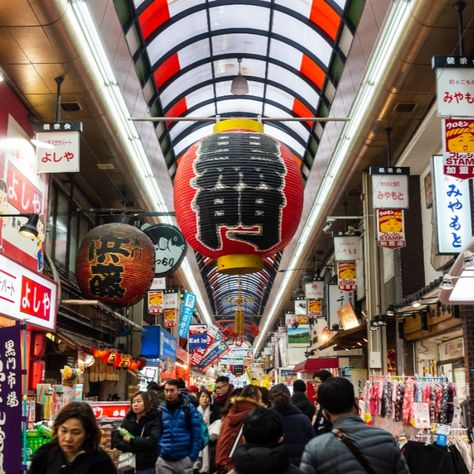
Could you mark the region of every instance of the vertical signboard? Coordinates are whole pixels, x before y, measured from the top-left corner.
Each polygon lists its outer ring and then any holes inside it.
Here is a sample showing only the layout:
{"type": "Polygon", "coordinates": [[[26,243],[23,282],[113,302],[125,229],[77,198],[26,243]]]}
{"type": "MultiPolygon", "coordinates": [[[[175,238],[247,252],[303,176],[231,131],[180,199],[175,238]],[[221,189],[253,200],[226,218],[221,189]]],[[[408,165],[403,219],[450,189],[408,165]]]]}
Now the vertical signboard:
{"type": "Polygon", "coordinates": [[[185,291],[181,308],[179,328],[178,333],[179,337],[184,338],[188,337],[188,332],[191,321],[193,316],[196,300],[196,296],[192,293],[185,291]]]}
{"type": "Polygon", "coordinates": [[[0,400],[0,472],[9,473],[18,473],[22,472],[22,445],[21,441],[22,423],[22,411],[21,372],[20,325],[4,328],[0,328],[0,391],[1,395],[0,400]]]}
{"type": "Polygon", "coordinates": [[[377,238],[379,246],[391,249],[400,248],[406,246],[404,227],[404,209],[377,209],[377,238]]]}
{"type": "MultiPolygon", "coordinates": [[[[442,119],[443,162],[443,173],[459,179],[469,179],[474,177],[474,119],[462,118],[442,119]]],[[[471,114],[474,115],[474,106],[471,114]]]]}
{"type": "Polygon", "coordinates": [[[433,190],[439,253],[455,254],[460,252],[472,238],[471,200],[469,184],[469,181],[456,179],[443,173],[443,157],[435,154],[432,158],[433,190]]]}
{"type": "Polygon", "coordinates": [[[372,201],[374,209],[407,209],[409,206],[408,182],[409,168],[405,167],[386,168],[380,167],[369,167],[369,173],[372,178],[372,201]]]}

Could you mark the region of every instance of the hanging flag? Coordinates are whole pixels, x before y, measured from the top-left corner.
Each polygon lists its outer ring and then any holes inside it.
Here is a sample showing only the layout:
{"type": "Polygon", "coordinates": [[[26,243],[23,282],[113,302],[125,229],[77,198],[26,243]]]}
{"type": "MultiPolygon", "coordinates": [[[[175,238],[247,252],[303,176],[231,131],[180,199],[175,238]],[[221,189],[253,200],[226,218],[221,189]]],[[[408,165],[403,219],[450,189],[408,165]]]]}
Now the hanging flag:
{"type": "Polygon", "coordinates": [[[377,235],[378,245],[382,247],[393,249],[405,247],[406,245],[404,226],[404,211],[401,209],[377,209],[377,235]]]}
{"type": "Polygon", "coordinates": [[[181,307],[180,320],[179,327],[178,336],[182,338],[187,338],[188,334],[189,327],[193,316],[196,300],[196,296],[192,293],[185,291],[181,307]]]}
{"type": "Polygon", "coordinates": [[[340,290],[347,291],[352,291],[356,289],[356,264],[355,260],[350,262],[337,262],[337,266],[338,286],[340,290]]]}

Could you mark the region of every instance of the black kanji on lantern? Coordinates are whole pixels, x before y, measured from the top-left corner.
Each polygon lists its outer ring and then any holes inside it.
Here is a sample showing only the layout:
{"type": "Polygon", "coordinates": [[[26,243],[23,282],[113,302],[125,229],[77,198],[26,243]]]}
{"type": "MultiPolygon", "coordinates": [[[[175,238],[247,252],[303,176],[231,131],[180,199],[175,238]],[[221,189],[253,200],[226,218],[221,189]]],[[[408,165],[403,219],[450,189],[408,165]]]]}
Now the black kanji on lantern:
{"type": "Polygon", "coordinates": [[[281,236],[281,223],[282,209],[287,204],[283,191],[286,166],[280,155],[278,143],[271,137],[259,134],[241,133],[224,134],[220,133],[209,137],[203,140],[194,163],[194,169],[197,176],[192,183],[197,192],[192,204],[193,210],[198,213],[197,239],[204,245],[214,250],[222,249],[220,229],[232,230],[226,234],[229,239],[249,243],[261,252],[270,249],[279,243],[281,236]],[[248,231],[237,228],[249,229],[248,231]]]}

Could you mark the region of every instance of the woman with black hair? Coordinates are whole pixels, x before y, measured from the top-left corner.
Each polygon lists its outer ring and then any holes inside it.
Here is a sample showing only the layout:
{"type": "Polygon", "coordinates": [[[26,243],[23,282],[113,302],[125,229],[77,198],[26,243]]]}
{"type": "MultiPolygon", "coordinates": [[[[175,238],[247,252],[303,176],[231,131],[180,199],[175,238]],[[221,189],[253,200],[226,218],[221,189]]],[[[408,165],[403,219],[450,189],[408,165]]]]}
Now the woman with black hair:
{"type": "Polygon", "coordinates": [[[305,414],[292,403],[290,392],[287,386],[283,384],[278,384],[271,388],[269,393],[272,404],[272,410],[278,414],[282,418],[284,438],[283,442],[287,448],[290,462],[298,467],[299,465],[304,448],[308,441],[312,439],[315,435],[313,428],[309,419],[305,414]]]}
{"type": "Polygon", "coordinates": [[[161,432],[161,421],[157,410],[153,408],[151,398],[148,392],[138,392],[132,396],[131,400],[130,409],[123,421],[120,430],[113,433],[113,446],[123,452],[131,452],[136,454],[136,474],[155,474],[155,465],[158,455],[158,444],[161,432]]]}
{"type": "MultiPolygon", "coordinates": [[[[324,433],[331,432],[332,428],[332,424],[328,419],[323,416],[323,411],[317,402],[316,407],[316,414],[313,421],[313,426],[316,436],[324,433]]],[[[319,387],[322,383],[329,379],[333,377],[332,373],[327,370],[322,370],[313,374],[313,384],[317,399],[319,387]]]]}
{"type": "Polygon", "coordinates": [[[73,402],[62,408],[54,422],[52,441],[40,447],[33,456],[28,474],[56,474],[60,472],[66,474],[116,474],[116,469],[110,457],[99,447],[101,435],[97,422],[92,409],[89,404],[82,402],[73,402]]]}

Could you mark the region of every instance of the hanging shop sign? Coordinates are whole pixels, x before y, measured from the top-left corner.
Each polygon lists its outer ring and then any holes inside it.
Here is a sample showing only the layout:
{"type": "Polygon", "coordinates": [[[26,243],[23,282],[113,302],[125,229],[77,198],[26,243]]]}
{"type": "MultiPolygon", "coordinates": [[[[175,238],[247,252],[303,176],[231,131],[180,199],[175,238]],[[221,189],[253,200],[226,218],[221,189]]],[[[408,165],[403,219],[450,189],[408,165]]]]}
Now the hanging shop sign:
{"type": "MultiPolygon", "coordinates": [[[[0,217],[0,254],[6,255],[13,260],[33,271],[42,272],[44,264],[44,251],[45,229],[48,187],[47,177],[38,174],[36,168],[35,152],[30,140],[29,130],[31,125],[26,119],[28,113],[7,86],[2,84],[2,106],[0,112],[0,214],[34,213],[39,215],[37,227],[38,237],[33,240],[19,236],[18,231],[26,222],[24,217],[0,217]]],[[[59,232],[57,238],[57,249],[61,242],[59,232]]]]}
{"type": "Polygon", "coordinates": [[[178,333],[179,337],[183,338],[187,338],[188,334],[189,327],[193,316],[196,300],[196,296],[192,293],[185,290],[181,307],[179,328],[178,333]]]}
{"type": "Polygon", "coordinates": [[[154,279],[153,277],[152,283],[150,287],[150,290],[165,290],[166,288],[166,278],[164,277],[155,277],[154,279]]]}
{"type": "Polygon", "coordinates": [[[436,225],[438,240],[438,252],[452,254],[458,253],[470,242],[472,235],[471,202],[469,184],[467,180],[461,180],[448,176],[443,173],[443,157],[435,154],[432,158],[433,191],[436,220],[436,225]]]}
{"type": "Polygon", "coordinates": [[[308,316],[312,318],[319,318],[323,316],[322,307],[322,299],[316,299],[312,300],[308,300],[308,316]]]}
{"type": "Polygon", "coordinates": [[[157,224],[155,225],[147,226],[143,228],[144,232],[151,240],[155,248],[155,277],[163,277],[176,271],[179,267],[187,252],[187,245],[183,235],[177,227],[166,224],[157,224]]]}
{"type": "Polygon", "coordinates": [[[404,210],[400,209],[377,209],[377,240],[379,246],[391,249],[401,248],[406,246],[404,226],[404,210]]]}
{"type": "Polygon", "coordinates": [[[332,328],[334,324],[339,324],[339,317],[336,311],[348,302],[355,303],[355,292],[344,291],[339,289],[338,285],[327,285],[327,304],[325,304],[326,317],[328,321],[328,327],[332,328]]]}
{"type": "Polygon", "coordinates": [[[119,223],[111,223],[98,226],[87,233],[82,242],[77,255],[76,276],[82,292],[87,299],[95,299],[106,303],[130,306],[141,300],[145,295],[151,284],[154,274],[154,247],[151,241],[145,233],[131,225],[119,223]]]}
{"type": "Polygon", "coordinates": [[[177,310],[175,309],[169,309],[164,311],[164,324],[166,328],[172,328],[176,326],[177,310]]]}
{"type": "Polygon", "coordinates": [[[189,330],[189,334],[188,338],[189,344],[189,350],[191,351],[205,349],[207,345],[207,338],[208,340],[207,331],[207,325],[201,324],[191,324],[189,330]]]}
{"type": "Polygon", "coordinates": [[[305,299],[298,299],[294,301],[295,314],[298,315],[302,315],[306,316],[307,314],[307,300],[305,299]]]}
{"type": "Polygon", "coordinates": [[[0,401],[0,472],[9,473],[18,473],[23,472],[22,467],[22,390],[22,376],[21,353],[20,341],[21,329],[20,325],[16,325],[10,327],[0,328],[0,367],[1,365],[0,390],[1,394],[0,401]]]}
{"type": "Polygon", "coordinates": [[[151,314],[158,314],[162,312],[163,310],[163,291],[148,291],[147,293],[148,309],[148,313],[151,314]]]}
{"type": "Polygon", "coordinates": [[[384,168],[382,167],[370,167],[369,171],[372,181],[372,204],[374,209],[382,208],[385,209],[407,209],[409,205],[408,178],[409,174],[409,168],[405,167],[384,168]]]}
{"type": "Polygon", "coordinates": [[[262,258],[279,252],[289,243],[299,224],[303,203],[303,181],[296,156],[283,144],[270,136],[262,133],[263,128],[260,123],[250,120],[227,120],[216,123],[214,134],[203,139],[190,147],[181,158],[175,178],[174,201],[177,221],[189,244],[202,255],[217,260],[218,271],[226,273],[249,273],[259,271],[263,268],[262,258]]]}
{"type": "MultiPolygon", "coordinates": [[[[469,179],[474,177],[474,119],[453,118],[451,119],[443,119],[442,124],[443,154],[443,170],[444,174],[460,179],[469,179]]],[[[471,114],[474,115],[474,106],[471,114]]]]}
{"type": "Polygon", "coordinates": [[[163,309],[165,310],[172,309],[176,309],[178,305],[178,294],[179,293],[170,291],[166,292],[166,290],[163,295],[163,309]]]}
{"type": "MultiPolygon", "coordinates": [[[[288,327],[288,345],[295,346],[305,346],[309,344],[311,337],[311,333],[309,325],[302,324],[297,327],[288,327]]],[[[278,343],[274,345],[278,348],[278,343]]]]}
{"type": "Polygon", "coordinates": [[[89,402],[92,409],[97,420],[105,419],[116,420],[123,420],[130,408],[130,402],[117,402],[99,401],[97,402],[89,402]]]}
{"type": "Polygon", "coordinates": [[[305,298],[308,299],[322,299],[324,295],[324,281],[322,280],[314,280],[311,282],[305,283],[304,289],[305,291],[305,298]]]}
{"type": "Polygon", "coordinates": [[[360,235],[346,235],[342,232],[335,232],[334,235],[334,257],[336,261],[350,261],[359,259],[358,252],[360,235]]]}
{"type": "Polygon", "coordinates": [[[287,327],[291,326],[297,322],[297,317],[294,311],[285,311],[285,323],[287,327]]]}
{"type": "Polygon", "coordinates": [[[225,341],[216,341],[209,349],[204,356],[200,362],[199,361],[198,367],[201,371],[205,371],[209,366],[217,363],[224,355],[230,351],[230,348],[225,341]]]}
{"type": "Polygon", "coordinates": [[[347,291],[354,291],[356,288],[356,261],[337,262],[337,268],[338,286],[340,290],[347,291]]]}
{"type": "Polygon", "coordinates": [[[339,309],[337,311],[340,323],[343,329],[343,330],[347,330],[352,329],[359,326],[360,322],[358,319],[353,307],[350,302],[345,304],[339,309]]]}
{"type": "Polygon", "coordinates": [[[211,347],[214,342],[222,340],[223,335],[217,327],[212,326],[208,326],[207,335],[207,346],[203,349],[198,349],[193,352],[191,356],[191,364],[195,366],[198,365],[204,356],[211,347]]]}
{"type": "Polygon", "coordinates": [[[80,135],[82,131],[82,122],[54,122],[52,123],[44,123],[39,126],[36,131],[36,153],[37,169],[39,173],[55,173],[76,172],[80,172],[80,135]]]}
{"type": "Polygon", "coordinates": [[[28,324],[52,331],[55,330],[56,323],[57,303],[57,284],[42,276],[25,268],[0,254],[0,314],[19,320],[27,320],[28,324]]]}
{"type": "Polygon", "coordinates": [[[437,94],[438,114],[442,116],[473,116],[474,92],[474,56],[434,56],[432,62],[433,67],[436,71],[436,82],[437,94]]]}

